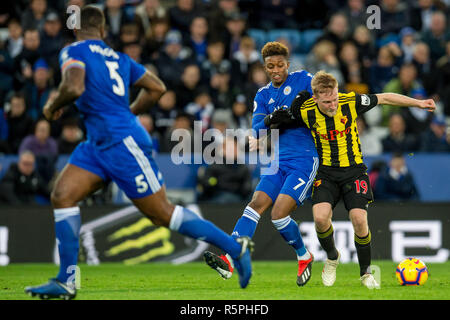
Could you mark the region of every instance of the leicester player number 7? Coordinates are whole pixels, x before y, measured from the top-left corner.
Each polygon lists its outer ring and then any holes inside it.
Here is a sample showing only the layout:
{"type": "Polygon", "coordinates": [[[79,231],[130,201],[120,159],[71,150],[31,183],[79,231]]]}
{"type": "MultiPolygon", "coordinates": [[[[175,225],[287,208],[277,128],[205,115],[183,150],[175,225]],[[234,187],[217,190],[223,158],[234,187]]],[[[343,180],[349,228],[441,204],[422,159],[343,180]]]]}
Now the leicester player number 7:
{"type": "Polygon", "coordinates": [[[118,63],[114,61],[105,61],[105,63],[109,70],[110,77],[111,79],[116,81],[117,85],[113,84],[112,88],[114,93],[120,96],[124,96],[125,92],[124,82],[118,72],[116,71],[119,67],[118,63]]]}
{"type": "Polygon", "coordinates": [[[305,181],[303,179],[299,178],[297,179],[301,182],[292,188],[295,190],[296,190],[301,186],[305,184],[305,181]]]}

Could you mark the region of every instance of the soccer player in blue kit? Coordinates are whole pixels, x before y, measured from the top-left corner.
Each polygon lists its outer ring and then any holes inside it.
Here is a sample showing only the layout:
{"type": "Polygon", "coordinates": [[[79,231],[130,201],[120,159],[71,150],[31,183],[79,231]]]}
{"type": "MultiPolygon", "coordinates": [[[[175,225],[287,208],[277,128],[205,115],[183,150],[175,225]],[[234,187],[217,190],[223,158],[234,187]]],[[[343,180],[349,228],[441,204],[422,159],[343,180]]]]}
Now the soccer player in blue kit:
{"type": "Polygon", "coordinates": [[[50,298],[73,299],[76,294],[73,272],[77,264],[79,244],[79,233],[81,224],[79,202],[103,186],[104,182],[112,180],[124,191],[138,209],[156,225],[167,227],[184,235],[213,244],[230,255],[238,269],[240,286],[244,289],[248,284],[252,273],[251,266],[250,251],[253,244],[248,237],[232,237],[211,223],[185,208],[171,204],[167,199],[162,177],[152,157],[152,146],[151,139],[139,122],[136,115],[145,111],[159,99],[166,89],[161,80],[126,55],[112,50],[102,40],[104,36],[105,18],[101,10],[92,6],[86,6],[81,11],[81,29],[74,30],[78,41],[62,49],[60,56],[62,80],[54,99],[46,103],[43,112],[47,119],[56,120],[62,115],[63,107],[76,100],[76,105],[83,117],[87,130],[87,141],[79,144],[72,154],[68,163],[58,177],[50,199],[54,209],[55,231],[60,257],[60,267],[58,275],[47,283],[39,286],[26,288],[25,293],[45,299],[50,298]],[[135,101],[129,106],[128,87],[132,85],[142,88],[135,101]]]}
{"type": "MultiPolygon", "coordinates": [[[[319,164],[319,160],[314,142],[311,133],[302,128],[293,127],[284,130],[279,135],[277,160],[278,170],[268,170],[267,174],[263,174],[250,202],[237,222],[232,234],[233,237],[247,236],[252,237],[255,231],[261,215],[272,205],[271,218],[274,225],[286,242],[294,248],[298,259],[297,285],[302,286],[310,280],[313,256],[305,247],[297,223],[290,217],[290,213],[306,199],[310,197],[311,189],[319,164]]],[[[265,70],[272,81],[264,87],[260,88],[255,97],[252,123],[252,127],[259,136],[259,129],[269,129],[272,123],[277,123],[279,117],[286,117],[288,108],[299,91],[306,90],[312,93],[311,84],[312,75],[305,71],[288,72],[289,64],[288,58],[289,54],[288,48],[279,42],[269,42],[261,50],[265,70]]],[[[231,277],[233,270],[233,264],[227,255],[219,256],[206,250],[204,257],[207,264],[218,272],[223,278],[227,279],[231,277]]]]}

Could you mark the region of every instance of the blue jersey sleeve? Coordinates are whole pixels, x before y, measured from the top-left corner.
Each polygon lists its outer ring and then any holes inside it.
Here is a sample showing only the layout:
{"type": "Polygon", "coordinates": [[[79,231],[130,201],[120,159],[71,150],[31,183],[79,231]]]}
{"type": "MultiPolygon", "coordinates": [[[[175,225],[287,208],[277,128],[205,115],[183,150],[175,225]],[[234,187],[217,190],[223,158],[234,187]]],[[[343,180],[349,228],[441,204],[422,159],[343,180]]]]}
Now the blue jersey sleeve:
{"type": "Polygon", "coordinates": [[[259,130],[262,129],[270,129],[264,124],[264,120],[265,116],[269,114],[269,113],[266,107],[266,104],[260,92],[258,92],[255,97],[254,101],[254,105],[252,121],[252,127],[255,131],[257,139],[259,136],[259,130]]]}
{"type": "Polygon", "coordinates": [[[85,63],[84,58],[80,49],[77,45],[71,45],[62,49],[59,56],[59,60],[61,72],[62,73],[66,70],[73,67],[77,67],[80,68],[85,69],[85,63]]]}
{"type": "Polygon", "coordinates": [[[130,85],[132,85],[144,75],[146,71],[146,68],[142,65],[136,62],[128,56],[126,54],[126,56],[130,62],[130,85]]]}
{"type": "Polygon", "coordinates": [[[312,90],[311,83],[313,76],[312,74],[306,71],[303,71],[302,76],[303,76],[303,80],[306,84],[307,89],[306,90],[311,93],[311,95],[313,94],[312,90]]]}

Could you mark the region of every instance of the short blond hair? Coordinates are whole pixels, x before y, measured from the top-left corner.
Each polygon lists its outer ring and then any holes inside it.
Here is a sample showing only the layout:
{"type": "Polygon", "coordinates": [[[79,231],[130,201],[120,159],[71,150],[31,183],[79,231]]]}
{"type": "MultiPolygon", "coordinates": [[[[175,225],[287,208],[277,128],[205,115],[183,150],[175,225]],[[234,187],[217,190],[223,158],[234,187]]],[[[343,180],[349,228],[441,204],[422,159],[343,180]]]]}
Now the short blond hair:
{"type": "Polygon", "coordinates": [[[327,92],[331,89],[332,90],[338,87],[338,83],[336,79],[333,75],[322,70],[315,74],[311,82],[311,84],[312,90],[314,95],[317,96],[321,93],[327,92]]]}

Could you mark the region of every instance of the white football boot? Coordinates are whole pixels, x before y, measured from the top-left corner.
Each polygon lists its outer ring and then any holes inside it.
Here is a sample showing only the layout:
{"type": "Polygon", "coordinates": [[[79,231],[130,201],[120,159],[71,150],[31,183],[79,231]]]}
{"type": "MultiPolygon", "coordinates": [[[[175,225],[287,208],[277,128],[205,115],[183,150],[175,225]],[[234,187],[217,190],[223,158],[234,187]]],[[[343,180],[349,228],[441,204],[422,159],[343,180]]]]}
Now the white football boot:
{"type": "Polygon", "coordinates": [[[367,273],[360,277],[361,284],[365,286],[370,289],[380,289],[380,286],[376,281],[373,275],[369,273],[367,273]]]}
{"type": "Polygon", "coordinates": [[[327,259],[325,263],[324,267],[322,271],[322,281],[325,287],[326,286],[333,286],[336,280],[336,270],[340,260],[340,254],[338,250],[338,256],[336,260],[333,260],[327,259]]]}

